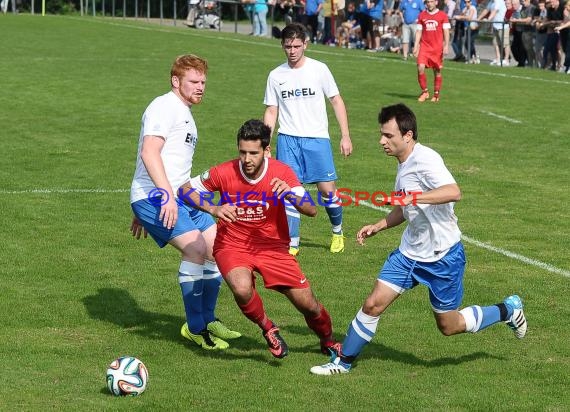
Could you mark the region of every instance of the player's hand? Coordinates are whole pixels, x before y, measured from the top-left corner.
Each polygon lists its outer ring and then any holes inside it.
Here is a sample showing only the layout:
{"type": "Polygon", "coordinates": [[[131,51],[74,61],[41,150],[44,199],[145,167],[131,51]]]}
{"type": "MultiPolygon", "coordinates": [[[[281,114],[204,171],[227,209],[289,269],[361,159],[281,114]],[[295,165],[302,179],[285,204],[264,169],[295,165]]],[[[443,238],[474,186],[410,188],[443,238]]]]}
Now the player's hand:
{"type": "Polygon", "coordinates": [[[270,183],[272,187],[272,190],[279,199],[283,196],[291,193],[291,189],[289,185],[284,181],[278,178],[273,178],[270,183]]]}
{"type": "Polygon", "coordinates": [[[140,239],[141,235],[142,234],[144,238],[147,238],[148,234],[147,230],[143,227],[139,220],[135,217],[134,216],[131,225],[130,230],[132,234],[137,240],[140,239]]]}
{"type": "Polygon", "coordinates": [[[444,56],[448,54],[449,52],[449,47],[448,45],[444,45],[443,52],[443,54],[444,56]]]}
{"type": "Polygon", "coordinates": [[[350,137],[342,137],[340,141],[340,151],[341,153],[345,158],[351,155],[353,148],[352,143],[350,137]]]}
{"type": "Polygon", "coordinates": [[[177,221],[178,215],[178,205],[173,195],[170,195],[165,204],[161,206],[161,210],[160,212],[159,219],[163,224],[164,227],[168,229],[172,229],[175,225],[177,221]]]}
{"type": "Polygon", "coordinates": [[[359,230],[356,236],[356,240],[360,245],[364,245],[365,243],[365,239],[374,236],[379,230],[376,225],[366,225],[359,230]]]}
{"type": "MultiPolygon", "coordinates": [[[[419,49],[415,47],[414,48],[412,53],[415,58],[417,58],[419,53],[419,49]]],[[[444,53],[445,55],[445,52],[444,53]]]]}
{"type": "Polygon", "coordinates": [[[237,206],[230,204],[224,204],[214,208],[212,215],[213,215],[217,218],[229,223],[237,221],[237,206]]]}

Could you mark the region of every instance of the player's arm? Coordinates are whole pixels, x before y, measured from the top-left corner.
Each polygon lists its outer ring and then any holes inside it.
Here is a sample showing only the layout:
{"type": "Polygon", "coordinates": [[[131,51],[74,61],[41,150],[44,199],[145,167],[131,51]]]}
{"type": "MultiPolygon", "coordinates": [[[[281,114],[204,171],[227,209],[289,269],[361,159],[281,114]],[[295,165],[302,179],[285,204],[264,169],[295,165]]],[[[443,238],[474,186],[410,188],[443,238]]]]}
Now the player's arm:
{"type": "Polygon", "coordinates": [[[407,195],[401,199],[401,203],[405,206],[412,204],[430,204],[434,205],[461,201],[461,192],[459,187],[455,182],[450,184],[447,184],[423,193],[412,193],[407,195]]]}
{"type": "MultiPolygon", "coordinates": [[[[448,54],[449,50],[450,31],[449,28],[444,28],[443,31],[444,38],[443,53],[444,56],[448,54]]],[[[447,23],[448,25],[450,24],[448,23],[447,23]]]]}
{"type": "Polygon", "coordinates": [[[361,228],[358,232],[356,236],[356,240],[360,245],[364,245],[366,238],[371,237],[375,235],[379,232],[399,225],[405,221],[403,210],[402,206],[395,206],[392,210],[386,217],[380,220],[376,224],[367,225],[361,228]]]}
{"type": "Polygon", "coordinates": [[[265,110],[263,118],[263,122],[268,126],[271,128],[271,135],[273,135],[277,119],[278,113],[278,107],[276,106],[268,105],[265,110]]]}
{"type": "Polygon", "coordinates": [[[276,177],[271,180],[272,191],[279,199],[283,198],[289,201],[295,208],[298,211],[302,214],[311,217],[315,217],[317,214],[317,209],[315,204],[312,200],[298,194],[283,180],[276,177]]]}
{"type": "Polygon", "coordinates": [[[203,193],[210,193],[198,184],[200,177],[198,176],[183,184],[178,190],[178,197],[190,206],[210,214],[215,217],[223,220],[227,222],[233,222],[237,220],[237,207],[233,204],[224,204],[218,205],[213,202],[210,196],[204,196],[203,193]],[[192,181],[194,184],[196,187],[193,186],[192,181]]]}
{"type": "Polygon", "coordinates": [[[178,208],[172,188],[167,178],[163,162],[161,156],[161,151],[165,143],[165,139],[161,136],[149,135],[144,135],[141,151],[141,158],[148,173],[155,186],[161,191],[163,191],[163,196],[168,197],[167,201],[162,204],[159,219],[167,229],[171,229],[176,224],[178,212],[178,208]]]}
{"type": "Polygon", "coordinates": [[[341,154],[346,157],[350,155],[353,149],[349,131],[347,113],[345,104],[339,93],[338,95],[331,97],[329,100],[332,106],[341,132],[340,149],[341,154]]]}
{"type": "Polygon", "coordinates": [[[415,35],[414,45],[413,52],[412,52],[415,58],[416,57],[417,58],[419,53],[420,43],[422,35],[422,28],[421,26],[417,28],[415,35]]]}

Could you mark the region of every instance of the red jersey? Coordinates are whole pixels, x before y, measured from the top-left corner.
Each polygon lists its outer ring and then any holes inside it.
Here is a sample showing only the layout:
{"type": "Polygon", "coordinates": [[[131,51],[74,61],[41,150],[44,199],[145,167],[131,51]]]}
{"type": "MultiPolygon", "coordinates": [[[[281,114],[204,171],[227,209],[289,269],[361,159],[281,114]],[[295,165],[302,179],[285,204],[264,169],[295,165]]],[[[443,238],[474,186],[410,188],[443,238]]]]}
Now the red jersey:
{"type": "Polygon", "coordinates": [[[243,250],[261,249],[282,250],[288,251],[290,240],[285,208],[282,200],[276,198],[272,191],[271,180],[276,177],[287,183],[292,189],[303,187],[289,166],[273,158],[266,158],[261,176],[255,180],[248,179],[242,172],[239,159],[229,161],[214,167],[201,175],[202,188],[192,185],[200,192],[207,191],[220,193],[219,204],[233,204],[237,206],[237,221],[229,223],[219,219],[217,225],[217,233],[214,245],[214,251],[228,247],[243,250]]]}
{"type": "Polygon", "coordinates": [[[420,13],[418,19],[418,23],[421,28],[420,53],[439,56],[443,51],[443,30],[445,29],[449,30],[451,28],[447,14],[440,10],[436,10],[432,13],[425,10],[420,13]]]}

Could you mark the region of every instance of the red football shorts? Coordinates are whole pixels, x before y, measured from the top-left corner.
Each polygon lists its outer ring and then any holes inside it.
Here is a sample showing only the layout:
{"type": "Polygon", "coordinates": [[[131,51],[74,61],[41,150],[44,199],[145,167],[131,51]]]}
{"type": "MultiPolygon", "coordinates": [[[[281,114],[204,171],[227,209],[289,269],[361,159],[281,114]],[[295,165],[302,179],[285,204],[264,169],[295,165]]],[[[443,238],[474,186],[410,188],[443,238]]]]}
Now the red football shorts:
{"type": "Polygon", "coordinates": [[[443,69],[443,53],[435,53],[427,51],[423,53],[421,47],[417,59],[417,64],[423,64],[426,68],[439,69],[443,69]]]}
{"type": "Polygon", "coordinates": [[[302,272],[297,260],[289,254],[287,249],[282,251],[268,250],[247,251],[224,248],[215,250],[214,255],[216,262],[221,273],[224,278],[233,269],[239,267],[244,267],[253,272],[259,273],[263,279],[265,288],[272,289],[277,289],[281,287],[287,287],[301,289],[310,287],[309,281],[302,272]]]}

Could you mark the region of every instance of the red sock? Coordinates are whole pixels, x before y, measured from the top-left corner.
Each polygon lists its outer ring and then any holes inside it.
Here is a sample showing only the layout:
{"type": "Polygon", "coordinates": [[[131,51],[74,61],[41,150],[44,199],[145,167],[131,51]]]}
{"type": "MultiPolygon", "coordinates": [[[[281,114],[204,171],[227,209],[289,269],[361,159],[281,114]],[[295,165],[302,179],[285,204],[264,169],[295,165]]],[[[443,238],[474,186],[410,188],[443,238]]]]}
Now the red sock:
{"type": "Polygon", "coordinates": [[[427,91],[427,78],[425,72],[421,74],[419,72],[418,75],[418,82],[422,91],[427,91]]]}
{"type": "Polygon", "coordinates": [[[325,308],[321,304],[321,309],[319,315],[313,318],[305,317],[306,322],[310,329],[314,331],[323,343],[332,342],[332,322],[329,314],[325,308]]]}
{"type": "Polygon", "coordinates": [[[250,320],[260,326],[261,329],[265,331],[269,330],[273,325],[272,321],[268,318],[265,312],[262,300],[256,290],[254,288],[252,297],[249,302],[244,305],[238,305],[245,316],[250,320]]]}
{"type": "Polygon", "coordinates": [[[439,74],[435,76],[434,81],[434,94],[439,94],[442,84],[442,78],[441,74],[439,74]]]}

